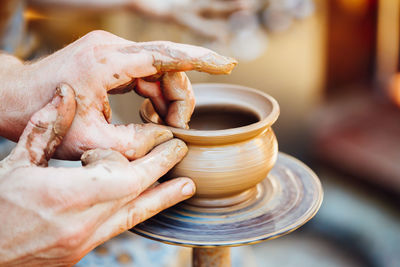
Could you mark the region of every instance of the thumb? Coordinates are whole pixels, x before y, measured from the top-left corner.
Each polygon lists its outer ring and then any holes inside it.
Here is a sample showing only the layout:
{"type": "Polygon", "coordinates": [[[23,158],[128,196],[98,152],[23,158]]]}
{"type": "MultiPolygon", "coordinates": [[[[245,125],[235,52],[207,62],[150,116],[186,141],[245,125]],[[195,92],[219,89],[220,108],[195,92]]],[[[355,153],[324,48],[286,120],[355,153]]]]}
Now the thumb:
{"type": "MultiPolygon", "coordinates": [[[[78,158],[86,151],[95,149],[112,150],[120,152],[126,159],[133,160],[142,157],[156,146],[173,138],[172,132],[165,127],[153,124],[132,124],[120,125],[108,124],[105,120],[99,116],[92,119],[90,127],[84,120],[75,120],[72,131],[67,135],[64,143],[60,146],[60,150],[57,151],[56,156],[65,157],[66,154],[70,158],[78,158]],[[88,129],[90,130],[80,131],[77,138],[76,134],[76,129],[88,129]],[[75,135],[71,135],[74,131],[75,135]]],[[[95,154],[106,153],[97,151],[95,154]]]]}
{"type": "Polygon", "coordinates": [[[47,166],[48,161],[54,152],[57,146],[61,143],[64,136],[67,132],[75,116],[76,104],[74,91],[68,84],[60,84],[56,89],[53,99],[44,107],[32,116],[20,138],[18,144],[6,159],[7,163],[14,166],[29,165],[47,166]]]}

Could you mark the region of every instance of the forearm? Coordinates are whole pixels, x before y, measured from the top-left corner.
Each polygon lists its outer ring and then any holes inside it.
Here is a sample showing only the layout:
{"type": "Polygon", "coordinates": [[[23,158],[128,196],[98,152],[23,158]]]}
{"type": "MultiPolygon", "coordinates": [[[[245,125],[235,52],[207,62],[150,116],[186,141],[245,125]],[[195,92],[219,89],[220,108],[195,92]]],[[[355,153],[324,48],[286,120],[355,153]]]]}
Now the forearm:
{"type": "Polygon", "coordinates": [[[40,77],[36,77],[30,65],[25,64],[17,58],[10,55],[0,53],[0,121],[0,136],[7,138],[14,141],[17,140],[25,127],[31,115],[42,107],[48,102],[52,95],[42,92],[35,92],[38,91],[35,85],[40,77]]]}

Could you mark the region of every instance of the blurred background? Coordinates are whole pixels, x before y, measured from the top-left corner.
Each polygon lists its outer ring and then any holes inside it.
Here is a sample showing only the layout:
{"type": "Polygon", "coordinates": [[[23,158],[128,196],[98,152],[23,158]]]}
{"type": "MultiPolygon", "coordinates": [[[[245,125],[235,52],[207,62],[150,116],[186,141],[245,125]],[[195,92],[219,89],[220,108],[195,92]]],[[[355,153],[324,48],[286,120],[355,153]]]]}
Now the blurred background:
{"type": "MultiPolygon", "coordinates": [[[[275,127],[281,151],[294,155],[310,166],[320,178],[326,194],[321,209],[314,219],[292,234],[265,243],[233,249],[233,266],[400,266],[400,73],[400,44],[400,0],[216,0],[188,1],[160,0],[100,1],[2,0],[0,7],[0,48],[25,59],[33,60],[56,51],[92,30],[102,29],[134,41],[167,40],[204,46],[238,59],[239,64],[230,76],[219,76],[190,72],[189,76],[192,82],[218,82],[239,84],[262,90],[277,99],[281,107],[281,114],[275,127]]],[[[190,250],[162,244],[139,237],[129,233],[117,237],[102,245],[85,257],[77,266],[189,266],[190,250]]],[[[137,112],[143,99],[132,93],[127,95],[110,95],[115,123],[141,122],[137,112]]],[[[14,144],[3,140],[0,144],[1,157],[6,156],[14,144]]]]}

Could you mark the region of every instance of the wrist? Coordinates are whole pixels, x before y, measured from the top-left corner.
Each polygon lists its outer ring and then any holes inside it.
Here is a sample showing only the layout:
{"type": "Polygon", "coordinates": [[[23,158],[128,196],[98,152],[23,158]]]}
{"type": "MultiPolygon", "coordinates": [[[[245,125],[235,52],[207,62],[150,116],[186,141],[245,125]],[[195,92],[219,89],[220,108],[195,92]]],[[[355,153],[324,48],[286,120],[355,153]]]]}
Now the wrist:
{"type": "Polygon", "coordinates": [[[44,105],[48,102],[48,98],[41,93],[35,85],[40,77],[36,77],[33,65],[25,64],[15,57],[8,55],[0,55],[0,84],[2,85],[0,89],[0,99],[1,103],[0,110],[0,135],[8,139],[15,141],[18,139],[29,120],[32,115],[44,105]]]}

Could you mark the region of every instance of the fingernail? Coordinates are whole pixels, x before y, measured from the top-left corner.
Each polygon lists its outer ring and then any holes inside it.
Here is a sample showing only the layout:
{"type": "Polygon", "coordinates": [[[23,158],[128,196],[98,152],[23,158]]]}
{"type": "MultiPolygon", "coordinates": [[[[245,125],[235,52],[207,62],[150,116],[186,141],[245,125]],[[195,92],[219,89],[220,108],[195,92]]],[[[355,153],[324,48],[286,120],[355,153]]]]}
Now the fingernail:
{"type": "Polygon", "coordinates": [[[177,141],[175,141],[175,146],[174,151],[175,149],[175,154],[186,154],[188,149],[186,145],[182,140],[178,139],[172,139],[177,141]]]}
{"type": "Polygon", "coordinates": [[[188,126],[185,120],[181,119],[180,119],[175,123],[174,127],[185,129],[188,129],[188,126]]]}
{"type": "Polygon", "coordinates": [[[57,87],[53,97],[51,101],[51,104],[55,106],[56,107],[60,104],[64,95],[62,91],[63,90],[59,88],[61,87],[57,87]]]}
{"type": "Polygon", "coordinates": [[[162,143],[172,138],[173,136],[172,132],[170,130],[166,129],[162,129],[161,131],[157,132],[156,136],[155,137],[155,143],[158,144],[162,143]]]}
{"type": "Polygon", "coordinates": [[[56,89],[54,96],[51,102],[57,113],[57,117],[54,123],[53,128],[54,133],[58,136],[61,137],[65,136],[66,133],[70,127],[72,123],[76,109],[76,104],[74,96],[75,96],[73,89],[69,85],[61,83],[56,89]]]}
{"type": "Polygon", "coordinates": [[[136,150],[131,149],[129,151],[128,149],[125,153],[126,157],[130,158],[134,158],[135,154],[136,154],[135,151],[136,150]]]}
{"type": "Polygon", "coordinates": [[[69,93],[67,92],[68,90],[68,89],[66,85],[64,84],[60,84],[57,88],[56,90],[58,95],[59,94],[61,96],[65,96],[69,93]]]}
{"type": "Polygon", "coordinates": [[[183,187],[181,193],[182,191],[182,194],[186,196],[190,196],[194,194],[195,189],[192,183],[188,182],[186,183],[185,183],[183,187]]]}

